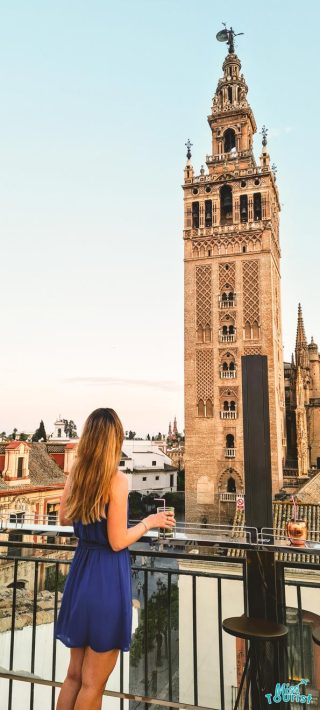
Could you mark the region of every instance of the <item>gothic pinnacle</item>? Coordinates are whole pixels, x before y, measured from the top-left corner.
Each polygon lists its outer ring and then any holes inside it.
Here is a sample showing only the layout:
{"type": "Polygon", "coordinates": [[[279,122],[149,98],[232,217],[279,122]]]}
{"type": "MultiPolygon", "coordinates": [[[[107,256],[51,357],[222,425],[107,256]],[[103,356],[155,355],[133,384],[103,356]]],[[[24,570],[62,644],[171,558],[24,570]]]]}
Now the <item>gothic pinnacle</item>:
{"type": "Polygon", "coordinates": [[[296,340],[296,364],[303,367],[307,367],[308,363],[307,361],[308,357],[307,353],[308,347],[304,324],[301,304],[299,302],[298,307],[298,318],[296,340]]]}

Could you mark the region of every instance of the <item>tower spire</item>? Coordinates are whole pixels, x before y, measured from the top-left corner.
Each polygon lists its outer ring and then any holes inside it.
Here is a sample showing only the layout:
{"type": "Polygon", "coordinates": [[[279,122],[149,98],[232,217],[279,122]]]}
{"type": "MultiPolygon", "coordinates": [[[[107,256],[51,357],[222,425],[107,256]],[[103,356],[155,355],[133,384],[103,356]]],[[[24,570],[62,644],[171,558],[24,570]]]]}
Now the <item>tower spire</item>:
{"type": "Polygon", "coordinates": [[[296,349],[295,347],[296,355],[296,365],[302,367],[308,367],[308,345],[305,330],[303,317],[301,303],[298,303],[298,317],[296,339],[296,349]]]}

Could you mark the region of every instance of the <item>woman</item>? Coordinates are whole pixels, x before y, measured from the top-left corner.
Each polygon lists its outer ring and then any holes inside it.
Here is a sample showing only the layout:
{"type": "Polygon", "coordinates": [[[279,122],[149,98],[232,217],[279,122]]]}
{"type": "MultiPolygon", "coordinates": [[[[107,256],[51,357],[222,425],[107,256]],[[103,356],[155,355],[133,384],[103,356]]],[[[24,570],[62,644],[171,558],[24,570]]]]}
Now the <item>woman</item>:
{"type": "Polygon", "coordinates": [[[146,531],[156,527],[172,527],[175,523],[172,512],[151,514],[132,527],[128,528],[128,484],[126,475],[117,469],[120,460],[123,437],[123,426],[114,410],[106,408],[94,410],[87,420],[78,447],[76,462],[67,480],[60,504],[59,520],[62,525],[74,525],[75,533],[79,540],[66,583],[56,627],[56,637],[69,647],[71,654],[69,668],[58,699],[57,710],[100,710],[106,682],[115,666],[120,650],[128,651],[130,647],[132,615],[131,576],[130,558],[128,546],[140,539],[146,531]]]}

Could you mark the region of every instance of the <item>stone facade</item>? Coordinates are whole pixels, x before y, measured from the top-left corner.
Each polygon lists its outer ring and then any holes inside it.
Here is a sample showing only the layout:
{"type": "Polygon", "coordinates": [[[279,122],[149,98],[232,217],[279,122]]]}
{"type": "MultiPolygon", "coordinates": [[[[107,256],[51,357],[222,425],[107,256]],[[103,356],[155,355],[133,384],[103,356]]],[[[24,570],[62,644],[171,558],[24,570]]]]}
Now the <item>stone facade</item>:
{"type": "Polygon", "coordinates": [[[49,518],[52,523],[57,520],[59,505],[66,478],[64,474],[48,453],[46,444],[38,442],[30,444],[25,442],[16,441],[9,443],[0,443],[0,518],[6,518],[12,514],[13,521],[20,522],[31,520],[42,522],[49,518]]]}
{"type": "Polygon", "coordinates": [[[320,358],[317,345],[312,338],[310,344],[308,344],[305,332],[301,305],[299,303],[295,355],[293,355],[291,364],[286,362],[284,367],[286,402],[286,411],[288,446],[288,457],[287,464],[289,468],[297,469],[298,477],[307,476],[311,468],[320,468],[320,358]]]}
{"type": "Polygon", "coordinates": [[[253,153],[253,136],[256,131],[256,123],[247,99],[247,86],[242,74],[240,61],[234,53],[229,53],[223,64],[223,78],[219,81],[208,120],[212,134],[211,155],[206,157],[207,170],[201,168],[200,175],[196,176],[191,162],[191,145],[188,144],[187,162],[184,173],[185,347],[185,420],[186,520],[191,521],[206,518],[208,522],[217,522],[217,502],[219,494],[230,491],[242,492],[244,487],[241,370],[241,355],[267,354],[268,366],[273,492],[277,492],[282,485],[282,474],[285,455],[285,417],[280,291],[279,196],[267,148],[266,131],[263,131],[262,150],[258,166],[253,153]]]}

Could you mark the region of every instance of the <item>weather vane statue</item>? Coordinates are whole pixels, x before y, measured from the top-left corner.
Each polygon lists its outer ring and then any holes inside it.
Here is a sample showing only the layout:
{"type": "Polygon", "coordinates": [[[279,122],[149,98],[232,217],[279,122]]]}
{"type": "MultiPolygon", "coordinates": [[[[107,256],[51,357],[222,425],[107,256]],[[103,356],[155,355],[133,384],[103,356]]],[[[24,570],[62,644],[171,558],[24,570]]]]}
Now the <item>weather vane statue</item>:
{"type": "Polygon", "coordinates": [[[229,54],[234,53],[234,37],[245,34],[243,32],[237,33],[232,29],[234,28],[227,29],[226,23],[222,23],[225,29],[222,30],[217,33],[216,38],[218,41],[227,43],[229,47],[229,54]]]}
{"type": "Polygon", "coordinates": [[[262,145],[265,147],[267,145],[267,141],[268,127],[267,129],[265,125],[263,125],[261,130],[260,135],[262,135],[262,145]]]}
{"type": "Polygon", "coordinates": [[[185,144],[185,145],[187,149],[187,159],[190,160],[191,158],[191,148],[193,144],[191,142],[189,138],[185,144]]]}

